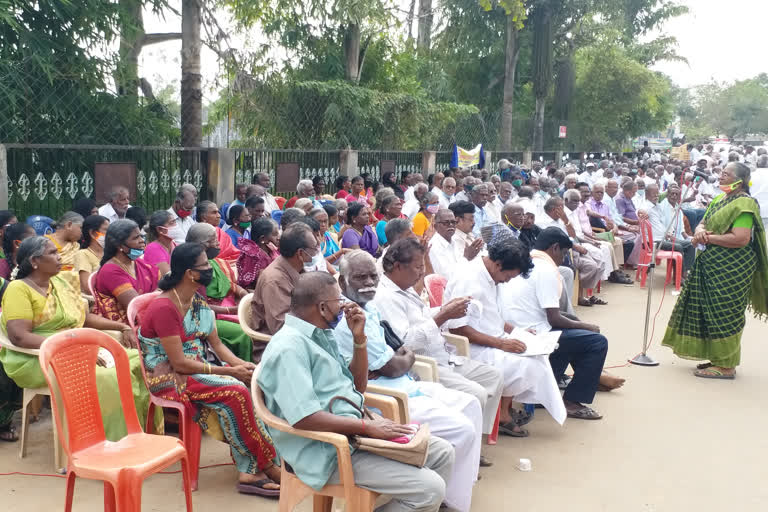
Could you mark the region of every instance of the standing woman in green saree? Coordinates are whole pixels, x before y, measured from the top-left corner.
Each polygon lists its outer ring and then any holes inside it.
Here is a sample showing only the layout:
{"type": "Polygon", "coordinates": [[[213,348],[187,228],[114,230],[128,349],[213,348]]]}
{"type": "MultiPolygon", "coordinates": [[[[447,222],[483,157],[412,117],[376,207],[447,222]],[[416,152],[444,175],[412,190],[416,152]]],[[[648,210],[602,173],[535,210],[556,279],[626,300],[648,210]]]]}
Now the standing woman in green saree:
{"type": "Polygon", "coordinates": [[[757,201],[749,195],[750,168],[743,164],[733,161],[723,170],[720,180],[720,189],[724,192],[712,201],[694,233],[693,244],[699,246],[699,252],[671,316],[662,344],[671,348],[680,358],[710,361],[699,365],[693,375],[701,378],[720,379],[733,379],[740,360],[740,342],[745,323],[745,312],[748,306],[759,319],[768,314],[768,256],[766,252],[766,239],[757,201]]]}

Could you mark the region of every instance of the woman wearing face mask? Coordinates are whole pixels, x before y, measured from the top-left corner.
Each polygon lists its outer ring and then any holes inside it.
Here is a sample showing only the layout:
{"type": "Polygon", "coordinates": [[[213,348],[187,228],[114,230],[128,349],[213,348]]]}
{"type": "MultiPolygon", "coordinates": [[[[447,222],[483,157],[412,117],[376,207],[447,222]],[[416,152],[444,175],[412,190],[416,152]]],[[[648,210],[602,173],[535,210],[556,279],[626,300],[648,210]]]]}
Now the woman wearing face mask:
{"type": "Polygon", "coordinates": [[[131,300],[138,295],[156,291],[159,275],[157,268],[140,259],[144,252],[146,244],[136,223],[125,218],[111,224],[107,230],[104,251],[99,270],[94,281],[96,308],[98,314],[108,319],[128,324],[126,313],[127,307],[131,300]]]}
{"type": "Polygon", "coordinates": [[[252,361],[252,340],[243,331],[239,324],[237,313],[238,303],[248,292],[237,284],[235,276],[228,262],[218,258],[220,250],[215,229],[207,223],[198,223],[192,226],[186,238],[187,243],[198,243],[204,246],[211,267],[211,271],[201,271],[200,282],[201,286],[198,293],[206,299],[209,307],[216,315],[216,325],[219,336],[224,344],[238,357],[246,361],[252,361]]]}
{"type": "Polygon", "coordinates": [[[266,496],[279,496],[280,470],[274,464],[276,453],[262,423],[255,418],[249,386],[255,365],[236,356],[222,342],[216,327],[215,315],[198,292],[201,286],[210,279],[212,269],[203,246],[196,243],[183,243],[176,248],[171,257],[171,271],[160,282],[161,295],[147,306],[140,316],[139,340],[150,385],[150,392],[157,396],[183,404],[187,412],[198,419],[200,426],[210,434],[230,444],[230,451],[238,471],[237,490],[242,493],[266,496]],[[210,364],[207,359],[206,343],[223,364],[210,364]]]}
{"type": "Polygon", "coordinates": [[[239,286],[252,291],[262,271],[275,259],[279,256],[277,246],[279,242],[279,231],[277,223],[270,218],[263,217],[252,222],[251,235],[252,239],[240,239],[241,252],[237,262],[237,281],[239,286]]]}
{"type": "Polygon", "coordinates": [[[103,253],[106,232],[109,225],[109,220],[105,217],[98,215],[91,215],[84,220],[82,229],[83,235],[81,242],[81,249],[75,254],[75,267],[74,269],[78,276],[82,293],[90,296],[91,292],[88,286],[88,281],[92,273],[98,271],[103,253]]]}
{"type": "Polygon", "coordinates": [[[16,267],[16,254],[21,243],[25,239],[36,235],[33,228],[25,223],[17,223],[6,228],[3,240],[3,248],[4,258],[0,260],[0,277],[7,280],[11,278],[13,272],[16,267]]]}
{"type": "Polygon", "coordinates": [[[299,222],[303,222],[309,226],[318,244],[318,250],[313,256],[311,261],[304,263],[304,272],[319,271],[329,272],[332,276],[336,274],[336,270],[330,262],[326,260],[322,248],[323,240],[324,238],[320,223],[309,215],[305,217],[301,218],[299,222]]]}
{"type": "Polygon", "coordinates": [[[237,205],[232,205],[228,210],[227,214],[230,227],[225,231],[230,237],[233,244],[239,249],[239,242],[243,237],[250,238],[251,217],[248,209],[243,206],[237,205]]]}
{"type": "Polygon", "coordinates": [[[318,222],[322,236],[320,240],[320,251],[327,262],[334,266],[334,269],[338,270],[338,263],[342,256],[350,250],[340,248],[336,238],[329,230],[329,217],[325,208],[318,208],[311,211],[309,216],[318,222]]]}
{"type": "Polygon", "coordinates": [[[177,222],[171,213],[166,210],[160,210],[153,213],[150,218],[149,227],[149,237],[150,241],[145,250],[143,258],[144,262],[156,267],[161,276],[167,273],[170,269],[170,257],[173,250],[177,245],[172,238],[170,234],[171,230],[176,227],[177,222]]]}
{"type": "Polygon", "coordinates": [[[221,218],[221,214],[216,204],[210,201],[202,201],[197,207],[196,214],[198,223],[206,223],[214,227],[217,234],[217,239],[219,243],[220,252],[218,257],[229,262],[233,262],[237,260],[240,254],[239,248],[234,245],[229,235],[220,228],[219,225],[221,218]]]}
{"type": "Polygon", "coordinates": [[[738,162],[732,162],[726,166],[721,175],[720,188],[724,193],[714,198],[695,231],[692,243],[700,249],[671,316],[662,344],[673,349],[675,354],[686,359],[710,361],[699,365],[694,373],[697,377],[713,379],[733,379],[740,360],[740,340],[745,324],[745,311],[748,306],[759,319],[768,315],[768,262],[764,230],[757,201],[749,195],[750,168],[738,162]]]}
{"type": "Polygon", "coordinates": [[[82,227],[84,219],[80,214],[70,211],[63,214],[56,224],[56,230],[53,234],[44,235],[54,243],[61,257],[62,263],[62,271],[74,271],[75,255],[80,249],[79,242],[82,236],[82,227]]]}
{"type": "MultiPolygon", "coordinates": [[[[348,203],[343,199],[337,199],[334,204],[336,211],[336,220],[330,224],[331,231],[336,234],[338,239],[341,240],[343,233],[343,227],[345,226],[346,214],[348,207],[348,203]]],[[[329,214],[329,220],[332,220],[333,215],[329,214]]]]}
{"type": "Polygon", "coordinates": [[[432,220],[439,209],[439,199],[437,195],[431,192],[427,192],[419,201],[420,206],[420,210],[413,219],[413,225],[412,230],[418,237],[422,238],[428,231],[432,224],[432,220]]]}

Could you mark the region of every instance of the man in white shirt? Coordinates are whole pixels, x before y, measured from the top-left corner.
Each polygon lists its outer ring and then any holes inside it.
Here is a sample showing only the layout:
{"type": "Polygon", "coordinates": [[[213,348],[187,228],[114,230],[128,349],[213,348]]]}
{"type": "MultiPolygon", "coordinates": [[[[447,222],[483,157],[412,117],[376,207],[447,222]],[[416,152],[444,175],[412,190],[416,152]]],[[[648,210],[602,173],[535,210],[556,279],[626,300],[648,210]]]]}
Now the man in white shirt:
{"type": "Polygon", "coordinates": [[[452,333],[468,337],[472,359],[492,365],[502,372],[504,380],[504,389],[502,397],[500,433],[524,438],[528,433],[510,421],[509,410],[513,400],[530,404],[541,403],[560,425],[565,421],[566,411],[548,359],[544,356],[520,356],[527,349],[523,343],[506,335],[513,331],[513,326],[504,321],[500,308],[497,285],[506,282],[519,275],[528,273],[533,266],[526,244],[510,236],[489,246],[489,256],[477,258],[463,266],[460,272],[455,272],[449,280],[444,293],[444,301],[460,297],[472,297],[472,306],[464,317],[446,322],[452,333]]]}
{"type": "Polygon", "coordinates": [[[407,175],[405,179],[405,183],[409,186],[404,193],[404,201],[407,202],[415,198],[415,189],[416,185],[423,182],[423,175],[416,173],[412,173],[407,175]]]}
{"type": "Polygon", "coordinates": [[[574,320],[561,314],[560,306],[563,284],[558,268],[572,244],[568,236],[553,225],[541,232],[535,243],[535,249],[531,254],[534,266],[527,279],[519,276],[499,286],[499,299],[504,320],[517,328],[532,329],[540,335],[554,329],[561,331],[558,348],[548,357],[556,378],[561,379],[570,363],[574,371],[573,378],[566,388],[563,398],[568,417],[593,420],[603,418],[586,404],[592,403],[599,383],[608,348],[607,339],[600,334],[599,326],[574,320]]]}
{"type": "Polygon", "coordinates": [[[268,191],[271,186],[269,174],[261,172],[254,176],[253,180],[253,184],[259,185],[265,189],[264,200],[265,198],[265,213],[271,216],[272,211],[280,210],[279,206],[278,206],[274,197],[268,191]]]}
{"type": "Polygon", "coordinates": [[[679,211],[675,219],[674,212],[674,206],[680,199],[680,190],[674,186],[668,193],[673,196],[673,204],[665,207],[658,203],[659,190],[657,185],[650,185],[646,191],[647,208],[646,212],[652,229],[654,242],[659,242],[660,250],[673,250],[683,254],[683,279],[695,261],[695,247],[682,229],[682,211],[679,211]],[[673,223],[670,232],[666,232],[667,226],[673,223]],[[676,222],[672,223],[674,217],[676,222]],[[679,234],[675,231],[679,229],[679,234]]]}
{"type": "Polygon", "coordinates": [[[112,187],[109,197],[109,202],[105,204],[98,209],[98,214],[108,219],[111,223],[124,218],[127,211],[130,207],[129,200],[129,190],[124,186],[119,185],[112,187]]]}
{"type": "Polygon", "coordinates": [[[474,218],[475,216],[475,222],[472,233],[477,237],[480,236],[482,227],[498,222],[494,214],[487,207],[489,195],[487,186],[483,183],[479,183],[474,185],[471,192],[471,200],[475,207],[474,218]]]}
{"type": "Polygon", "coordinates": [[[442,189],[442,183],[445,177],[442,172],[438,172],[433,175],[432,181],[433,185],[431,191],[437,195],[439,195],[442,189]]]}
{"type": "Polygon", "coordinates": [[[456,230],[456,220],[453,213],[450,209],[440,209],[435,216],[434,222],[436,233],[430,240],[429,258],[434,272],[446,278],[450,276],[451,272],[455,272],[460,261],[457,257],[451,242],[453,236],[456,230]]]}
{"type": "Polygon", "coordinates": [[[443,301],[443,307],[430,309],[412,287],[423,277],[425,269],[423,258],[426,251],[417,239],[403,239],[390,246],[383,258],[384,275],[380,279],[373,302],[380,313],[382,319],[387,321],[395,332],[411,350],[418,354],[431,357],[437,361],[440,381],[445,387],[469,393],[479,399],[483,412],[483,434],[489,434],[492,430],[501,396],[503,381],[500,372],[492,366],[456,355],[448,350],[440,330],[448,320],[463,316],[466,312],[470,299],[466,297],[443,301]]]}
{"type": "Polygon", "coordinates": [[[402,214],[412,220],[419,211],[420,209],[420,200],[428,191],[428,186],[424,183],[419,183],[414,186],[412,197],[406,200],[402,208],[402,214]]]}
{"type": "MultiPolygon", "coordinates": [[[[417,423],[429,423],[431,434],[451,443],[456,453],[456,461],[450,478],[446,483],[446,502],[450,507],[466,512],[470,510],[473,487],[478,475],[482,434],[482,413],[480,403],[473,395],[460,391],[446,388],[440,383],[413,380],[409,373],[416,359],[414,352],[405,345],[393,350],[387,342],[379,311],[373,303],[379,280],[375,259],[365,251],[355,250],[341,258],[339,280],[342,297],[358,304],[365,314],[365,332],[367,341],[369,384],[400,390],[408,394],[408,405],[411,421],[417,423]]],[[[334,336],[341,355],[349,359],[353,358],[354,344],[353,334],[343,317],[334,330],[334,336]]]]}
{"type": "Polygon", "coordinates": [[[510,199],[512,199],[514,188],[510,182],[504,181],[499,184],[498,189],[498,194],[494,200],[494,204],[501,213],[504,207],[510,199]]]}
{"type": "MultiPolygon", "coordinates": [[[[472,176],[467,176],[462,179],[461,185],[462,189],[455,194],[455,201],[470,201],[471,195],[471,191],[475,184],[480,182],[480,180],[476,180],[472,176]]],[[[457,184],[458,187],[458,181],[457,184]]]]}
{"type": "Polygon", "coordinates": [[[467,260],[472,260],[479,254],[484,253],[484,242],[482,238],[474,235],[473,230],[475,223],[475,207],[471,202],[465,201],[456,201],[450,205],[450,209],[453,213],[456,221],[456,229],[451,241],[457,261],[462,261],[462,257],[467,260]]]}
{"type": "Polygon", "coordinates": [[[694,148],[690,150],[690,154],[689,157],[691,162],[698,162],[701,157],[702,153],[703,145],[699,144],[694,148]]]}
{"type": "Polygon", "coordinates": [[[449,206],[455,199],[454,193],[456,188],[456,180],[452,177],[444,178],[441,186],[441,190],[435,192],[438,196],[440,208],[448,208],[449,206]]]}
{"type": "Polygon", "coordinates": [[[744,163],[748,165],[754,169],[757,164],[757,155],[753,146],[747,145],[744,150],[745,151],[744,158],[744,163]]]}
{"type": "Polygon", "coordinates": [[[176,198],[172,206],[167,210],[176,221],[175,226],[171,227],[169,231],[169,235],[177,245],[185,242],[188,231],[195,224],[195,220],[192,214],[195,207],[195,195],[188,189],[183,186],[178,189],[176,198]]]}

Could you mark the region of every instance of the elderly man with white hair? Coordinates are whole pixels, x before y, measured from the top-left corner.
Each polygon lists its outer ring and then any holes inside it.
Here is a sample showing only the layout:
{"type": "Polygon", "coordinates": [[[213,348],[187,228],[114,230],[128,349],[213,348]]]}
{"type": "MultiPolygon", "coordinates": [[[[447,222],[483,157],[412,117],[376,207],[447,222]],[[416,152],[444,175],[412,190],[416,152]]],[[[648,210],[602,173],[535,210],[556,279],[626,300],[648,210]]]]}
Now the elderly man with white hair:
{"type": "MultiPolygon", "coordinates": [[[[288,200],[285,206],[285,209],[289,208],[294,207],[296,201],[302,198],[308,198],[312,200],[314,205],[314,187],[312,181],[313,180],[305,179],[299,181],[296,188],[297,194],[288,200]]],[[[320,206],[314,206],[317,207],[322,207],[320,206]]]]}
{"type": "Polygon", "coordinates": [[[456,180],[452,177],[445,177],[441,185],[441,189],[435,192],[438,196],[440,208],[448,208],[451,203],[455,200],[456,180]]]}
{"type": "MultiPolygon", "coordinates": [[[[482,414],[480,402],[471,394],[447,388],[439,383],[413,380],[410,372],[416,359],[413,350],[402,344],[398,347],[390,346],[398,340],[387,340],[380,313],[373,302],[379,281],[375,259],[365,251],[355,250],[343,256],[340,265],[339,284],[343,298],[356,303],[363,309],[365,316],[365,332],[367,340],[369,383],[406,392],[408,396],[409,413],[412,422],[429,424],[431,434],[447,441],[453,445],[456,453],[456,460],[451,477],[447,481],[446,504],[455,509],[466,512],[470,510],[473,486],[478,474],[482,434],[482,414]]],[[[353,333],[347,325],[346,318],[342,318],[333,331],[341,356],[352,359],[354,350],[353,333]]]]}

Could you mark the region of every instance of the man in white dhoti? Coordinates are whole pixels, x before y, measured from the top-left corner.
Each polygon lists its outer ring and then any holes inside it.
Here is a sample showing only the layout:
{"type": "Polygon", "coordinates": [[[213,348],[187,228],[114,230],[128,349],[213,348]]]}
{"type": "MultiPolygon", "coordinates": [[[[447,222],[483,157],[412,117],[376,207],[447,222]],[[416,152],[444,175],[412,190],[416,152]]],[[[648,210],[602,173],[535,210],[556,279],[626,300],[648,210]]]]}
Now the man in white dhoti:
{"type": "Polygon", "coordinates": [[[440,330],[448,320],[465,315],[469,301],[466,297],[443,302],[443,307],[430,309],[412,288],[423,276],[425,267],[424,262],[425,250],[418,240],[404,239],[392,245],[383,257],[384,274],[380,279],[373,303],[380,313],[382,319],[387,321],[395,332],[411,350],[418,354],[429,356],[437,361],[440,381],[445,387],[469,393],[477,398],[483,410],[483,434],[489,434],[492,430],[501,396],[503,383],[501,373],[492,366],[459,356],[449,351],[440,330]]]}
{"type": "Polygon", "coordinates": [[[453,333],[465,336],[470,340],[472,359],[493,365],[503,373],[504,389],[502,397],[500,432],[524,438],[527,432],[511,422],[510,407],[513,399],[523,403],[541,403],[561,425],[567,416],[552,369],[546,356],[519,356],[526,348],[522,342],[505,336],[512,331],[513,326],[505,322],[501,314],[497,298],[497,286],[521,274],[525,275],[533,266],[526,244],[510,236],[489,246],[487,255],[468,262],[450,277],[444,293],[444,302],[459,297],[472,297],[472,303],[467,315],[446,323],[453,333]]]}
{"type": "MultiPolygon", "coordinates": [[[[410,420],[419,423],[429,423],[431,434],[451,443],[455,448],[456,460],[451,477],[446,482],[446,504],[458,510],[468,512],[471,506],[472,489],[478,475],[482,434],[482,413],[480,403],[472,394],[445,388],[441,383],[414,381],[409,374],[415,360],[414,352],[404,345],[395,350],[388,345],[378,310],[371,302],[376,294],[379,278],[374,258],[365,251],[355,250],[341,259],[339,283],[343,297],[356,303],[363,308],[366,317],[365,328],[368,356],[369,383],[407,392],[410,420]]],[[[346,319],[342,319],[333,331],[341,355],[350,359],[353,354],[353,335],[346,323],[346,319]]]]}

